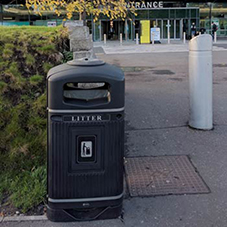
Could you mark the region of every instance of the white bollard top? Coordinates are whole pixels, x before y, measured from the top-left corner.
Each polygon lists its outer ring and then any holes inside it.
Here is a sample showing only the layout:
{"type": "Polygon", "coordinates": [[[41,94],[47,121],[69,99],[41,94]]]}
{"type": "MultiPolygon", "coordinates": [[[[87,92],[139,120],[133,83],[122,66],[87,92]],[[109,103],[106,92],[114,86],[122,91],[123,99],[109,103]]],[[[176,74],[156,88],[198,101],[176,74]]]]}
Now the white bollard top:
{"type": "Polygon", "coordinates": [[[203,35],[196,36],[190,40],[189,45],[189,50],[192,51],[212,51],[213,44],[212,37],[211,35],[207,34],[201,34],[203,35]]]}

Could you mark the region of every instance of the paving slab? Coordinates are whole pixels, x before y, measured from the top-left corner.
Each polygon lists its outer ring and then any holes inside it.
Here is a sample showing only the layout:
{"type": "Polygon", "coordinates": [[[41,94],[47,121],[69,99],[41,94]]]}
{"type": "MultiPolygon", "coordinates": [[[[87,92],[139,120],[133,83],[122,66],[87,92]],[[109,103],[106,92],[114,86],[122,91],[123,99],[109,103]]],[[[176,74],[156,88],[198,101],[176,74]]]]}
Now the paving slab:
{"type": "Polygon", "coordinates": [[[129,200],[125,201],[125,226],[164,227],[222,227],[226,226],[227,220],[226,211],[227,211],[223,201],[215,199],[215,196],[207,195],[187,195],[183,196],[167,196],[151,198],[133,198],[130,202],[129,200]]]}
{"type": "MultiPolygon", "coordinates": [[[[169,53],[174,52],[172,53],[181,52],[188,52],[189,50],[188,43],[184,44],[160,44],[152,45],[148,44],[140,45],[121,45],[117,44],[112,46],[113,45],[107,45],[103,46],[103,51],[104,49],[105,54],[124,54],[151,53],[163,53],[167,52],[169,53]]],[[[224,45],[213,45],[213,51],[226,51],[226,46],[224,45]]]]}
{"type": "Polygon", "coordinates": [[[227,126],[218,126],[212,131],[206,131],[208,132],[194,130],[187,127],[157,129],[149,130],[138,130],[128,131],[126,134],[126,155],[129,157],[152,156],[169,155],[189,155],[194,165],[210,188],[212,192],[216,191],[227,195],[227,191],[222,191],[227,185],[227,179],[225,174],[227,171],[227,156],[225,147],[227,147],[227,126]]]}

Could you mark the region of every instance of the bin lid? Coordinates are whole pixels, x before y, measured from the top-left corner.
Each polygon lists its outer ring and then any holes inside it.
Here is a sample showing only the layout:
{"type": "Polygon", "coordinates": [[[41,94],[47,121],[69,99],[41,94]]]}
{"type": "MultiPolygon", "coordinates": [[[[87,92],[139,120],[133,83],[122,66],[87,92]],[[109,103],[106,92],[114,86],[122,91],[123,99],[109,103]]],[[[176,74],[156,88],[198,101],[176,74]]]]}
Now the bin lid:
{"type": "Polygon", "coordinates": [[[212,40],[212,36],[208,34],[200,34],[202,35],[196,36],[190,40],[189,45],[189,50],[192,51],[212,51],[213,42],[212,40]]]}

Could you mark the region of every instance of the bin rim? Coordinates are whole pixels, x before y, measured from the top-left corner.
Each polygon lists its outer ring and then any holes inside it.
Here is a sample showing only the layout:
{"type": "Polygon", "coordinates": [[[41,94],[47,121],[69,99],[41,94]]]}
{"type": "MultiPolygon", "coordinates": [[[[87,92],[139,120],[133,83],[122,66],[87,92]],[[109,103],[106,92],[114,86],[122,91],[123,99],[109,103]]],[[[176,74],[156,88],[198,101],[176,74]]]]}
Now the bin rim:
{"type": "Polygon", "coordinates": [[[91,57],[90,58],[86,57],[84,58],[78,59],[74,59],[70,61],[67,62],[68,65],[77,66],[95,66],[104,65],[105,63],[105,62],[99,59],[91,57]]]}

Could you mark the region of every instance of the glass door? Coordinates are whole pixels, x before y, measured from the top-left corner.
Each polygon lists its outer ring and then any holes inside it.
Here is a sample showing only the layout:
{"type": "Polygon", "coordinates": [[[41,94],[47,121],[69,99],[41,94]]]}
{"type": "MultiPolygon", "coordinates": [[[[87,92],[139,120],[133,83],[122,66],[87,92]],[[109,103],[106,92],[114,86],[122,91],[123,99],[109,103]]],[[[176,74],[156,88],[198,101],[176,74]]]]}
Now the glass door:
{"type": "Polygon", "coordinates": [[[125,32],[127,35],[126,36],[127,40],[132,40],[132,21],[128,20],[126,20],[125,32]]]}
{"type": "Polygon", "coordinates": [[[174,39],[174,20],[163,20],[163,39],[168,39],[168,30],[170,33],[170,39],[174,39]],[[169,30],[168,28],[169,26],[169,30]]]}
{"type": "Polygon", "coordinates": [[[122,34],[122,39],[125,39],[125,21],[116,21],[117,24],[118,22],[118,37],[115,38],[119,40],[120,40],[120,34],[122,34]]]}
{"type": "Polygon", "coordinates": [[[93,40],[96,41],[101,41],[101,35],[102,37],[101,30],[101,21],[95,21],[97,22],[93,22],[93,40]]]}
{"type": "Polygon", "coordinates": [[[163,39],[167,39],[168,37],[168,27],[167,29],[168,24],[168,20],[163,20],[163,39]]]}
{"type": "Polygon", "coordinates": [[[160,27],[160,39],[163,39],[163,25],[162,20],[156,20],[156,25],[159,29],[160,27]]]}
{"type": "Polygon", "coordinates": [[[141,34],[140,28],[141,30],[140,21],[139,20],[135,20],[134,24],[136,24],[134,26],[135,30],[134,39],[136,39],[136,35],[138,32],[138,36],[140,40],[140,32],[141,34]]]}
{"type": "Polygon", "coordinates": [[[109,36],[109,31],[108,33],[109,29],[109,26],[108,21],[101,21],[101,40],[104,40],[104,33],[106,35],[106,39],[109,39],[108,34],[109,36]]]}
{"type": "Polygon", "coordinates": [[[181,37],[182,32],[181,31],[181,26],[182,28],[181,23],[181,21],[179,20],[175,20],[175,39],[180,39],[181,37]]]}
{"type": "Polygon", "coordinates": [[[174,20],[169,20],[170,28],[170,39],[174,39],[175,37],[174,30],[175,32],[175,25],[174,27],[175,23],[174,25],[174,20]]]}
{"type": "Polygon", "coordinates": [[[161,34],[161,38],[164,39],[168,39],[168,27],[169,25],[170,39],[180,39],[181,37],[181,21],[179,20],[158,20],[157,23],[158,23],[158,27],[161,26],[160,28],[161,34]]]}

